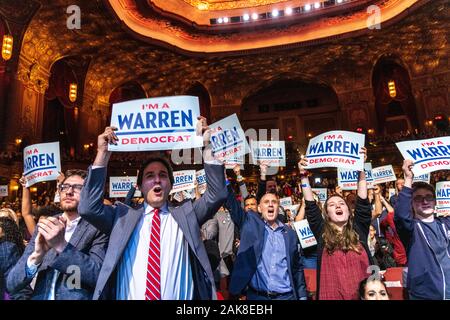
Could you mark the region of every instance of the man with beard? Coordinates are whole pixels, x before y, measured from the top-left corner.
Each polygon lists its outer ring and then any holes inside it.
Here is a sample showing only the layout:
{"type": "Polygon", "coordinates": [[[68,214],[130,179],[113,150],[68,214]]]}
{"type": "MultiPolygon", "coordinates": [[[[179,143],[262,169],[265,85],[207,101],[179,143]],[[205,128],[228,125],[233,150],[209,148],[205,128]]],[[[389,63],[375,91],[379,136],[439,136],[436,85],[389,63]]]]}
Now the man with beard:
{"type": "Polygon", "coordinates": [[[95,286],[107,248],[108,238],[80,216],[77,209],[80,199],[80,195],[87,172],[83,170],[68,170],[65,175],[65,179],[59,186],[58,190],[61,201],[62,214],[40,219],[33,236],[19,261],[9,273],[7,279],[7,290],[13,294],[27,288],[37,273],[37,278],[31,299],[36,300],[91,300],[95,286]]]}
{"type": "Polygon", "coordinates": [[[394,221],[397,232],[404,246],[407,250],[407,265],[408,269],[407,280],[407,288],[410,300],[450,300],[450,217],[435,217],[436,195],[433,186],[424,182],[413,182],[413,176],[412,168],[414,164],[412,160],[404,160],[402,168],[405,180],[404,186],[399,194],[395,209],[394,221]]]}
{"type": "Polygon", "coordinates": [[[105,233],[110,235],[110,245],[96,287],[93,299],[144,300],[171,300],[216,299],[216,292],[213,276],[205,247],[200,237],[200,226],[215,214],[227,197],[223,164],[215,163],[211,155],[210,132],[205,118],[199,116],[198,130],[204,132],[203,139],[206,146],[204,167],[206,175],[207,186],[206,191],[201,198],[193,202],[189,201],[184,202],[177,207],[168,202],[168,197],[174,183],[173,170],[168,160],[159,156],[150,156],[141,166],[137,180],[137,184],[144,198],[144,204],[135,209],[119,202],[112,206],[103,206],[103,193],[106,176],[106,170],[111,153],[108,149],[108,144],[117,144],[118,139],[114,131],[118,128],[108,127],[98,138],[98,149],[96,157],[87,177],[86,185],[82,193],[79,209],[81,216],[87,219],[105,233]]]}

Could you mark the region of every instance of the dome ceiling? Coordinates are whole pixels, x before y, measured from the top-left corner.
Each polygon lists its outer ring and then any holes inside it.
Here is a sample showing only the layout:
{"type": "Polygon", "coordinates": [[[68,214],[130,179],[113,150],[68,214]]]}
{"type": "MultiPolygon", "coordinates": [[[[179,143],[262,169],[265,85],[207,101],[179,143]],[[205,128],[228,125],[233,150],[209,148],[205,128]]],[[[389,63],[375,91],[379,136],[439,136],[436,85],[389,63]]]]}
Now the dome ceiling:
{"type": "Polygon", "coordinates": [[[367,10],[372,5],[376,5],[379,9],[381,25],[392,23],[418,4],[419,0],[385,0],[381,1],[359,0],[337,0],[317,2],[320,7],[314,8],[315,1],[307,0],[294,1],[260,0],[240,0],[236,1],[208,0],[105,0],[112,12],[123,24],[127,31],[142,40],[174,47],[182,51],[194,53],[240,53],[258,49],[313,44],[333,39],[363,34],[370,31],[368,24],[374,20],[376,12],[367,10]],[[243,21],[242,16],[256,13],[260,19],[243,21]],[[222,16],[229,19],[229,23],[217,23],[222,16]],[[271,12],[275,9],[280,11],[279,17],[272,17],[271,12]],[[288,7],[297,10],[290,14],[285,13],[288,7]],[[309,9],[304,9],[309,5],[309,9]]]}

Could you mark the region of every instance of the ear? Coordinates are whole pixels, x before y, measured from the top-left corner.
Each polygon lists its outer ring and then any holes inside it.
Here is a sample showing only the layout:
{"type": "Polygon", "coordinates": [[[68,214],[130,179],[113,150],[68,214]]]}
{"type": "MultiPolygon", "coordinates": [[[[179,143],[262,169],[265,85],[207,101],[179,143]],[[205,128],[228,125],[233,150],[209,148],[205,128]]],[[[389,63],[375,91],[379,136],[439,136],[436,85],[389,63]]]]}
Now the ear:
{"type": "Polygon", "coordinates": [[[259,213],[261,213],[261,209],[259,204],[257,207],[259,213]]]}

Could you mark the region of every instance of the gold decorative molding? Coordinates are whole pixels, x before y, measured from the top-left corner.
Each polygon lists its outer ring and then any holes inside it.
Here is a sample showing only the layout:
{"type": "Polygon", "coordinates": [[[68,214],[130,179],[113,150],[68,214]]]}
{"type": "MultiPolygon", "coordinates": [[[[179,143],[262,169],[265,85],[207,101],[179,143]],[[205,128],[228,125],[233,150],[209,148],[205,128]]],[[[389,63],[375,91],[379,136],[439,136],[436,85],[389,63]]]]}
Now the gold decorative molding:
{"type": "Polygon", "coordinates": [[[183,0],[183,1],[196,8],[200,10],[207,10],[211,11],[228,10],[255,7],[274,4],[289,2],[289,0],[239,0],[235,1],[225,0],[183,0]],[[199,9],[203,7],[205,9],[199,9]]]}
{"type": "Polygon", "coordinates": [[[49,82],[50,72],[39,64],[36,60],[32,61],[21,55],[19,59],[19,67],[17,73],[17,79],[21,82],[27,87],[41,94],[45,94],[45,92],[49,86],[49,82]]]}
{"type": "MultiPolygon", "coordinates": [[[[330,40],[354,34],[373,33],[374,31],[368,29],[367,23],[369,16],[365,8],[358,11],[329,17],[320,15],[316,18],[302,24],[282,25],[275,28],[269,28],[253,32],[244,28],[239,32],[222,34],[218,33],[207,33],[180,25],[160,16],[144,16],[139,11],[119,0],[107,0],[119,19],[136,35],[151,42],[161,42],[191,53],[232,53],[274,47],[294,45],[330,40]]],[[[376,2],[381,8],[380,22],[381,25],[407,12],[414,5],[427,2],[422,0],[385,0],[376,2]]]]}

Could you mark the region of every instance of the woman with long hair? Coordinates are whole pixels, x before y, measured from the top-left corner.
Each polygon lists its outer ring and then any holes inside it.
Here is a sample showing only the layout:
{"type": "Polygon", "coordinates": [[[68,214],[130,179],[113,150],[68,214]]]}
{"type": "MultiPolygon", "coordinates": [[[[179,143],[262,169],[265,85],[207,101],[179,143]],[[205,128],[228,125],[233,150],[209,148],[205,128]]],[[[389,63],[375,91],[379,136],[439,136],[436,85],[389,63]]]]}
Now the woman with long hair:
{"type": "Polygon", "coordinates": [[[9,299],[9,297],[5,291],[5,282],[6,276],[10,269],[14,266],[21,256],[24,250],[24,246],[23,239],[18,227],[13,219],[6,217],[0,217],[0,300],[9,299]]]}
{"type": "MultiPolygon", "coordinates": [[[[358,181],[356,202],[354,213],[350,208],[345,199],[340,194],[334,194],[325,201],[323,213],[314,200],[313,193],[309,184],[308,173],[305,169],[307,165],[307,158],[302,158],[299,163],[302,190],[306,204],[305,213],[311,229],[318,243],[317,247],[318,253],[317,282],[317,300],[359,300],[358,290],[359,283],[368,276],[367,269],[373,262],[367,243],[369,228],[371,221],[371,206],[367,198],[367,184],[364,170],[360,172],[358,181]]],[[[367,153],[364,147],[361,152],[367,153]]]]}

